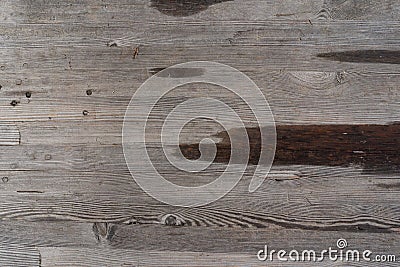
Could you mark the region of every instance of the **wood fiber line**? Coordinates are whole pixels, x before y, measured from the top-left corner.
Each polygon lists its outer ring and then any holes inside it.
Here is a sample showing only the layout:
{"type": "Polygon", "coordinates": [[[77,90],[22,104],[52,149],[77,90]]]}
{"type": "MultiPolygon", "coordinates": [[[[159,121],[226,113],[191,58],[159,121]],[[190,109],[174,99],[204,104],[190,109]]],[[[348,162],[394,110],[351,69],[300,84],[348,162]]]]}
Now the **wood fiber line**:
{"type": "MultiPolygon", "coordinates": [[[[400,124],[397,123],[388,125],[292,125],[288,126],[282,125],[277,125],[277,145],[274,164],[281,165],[301,164],[310,165],[343,166],[350,166],[354,165],[362,166],[365,171],[393,171],[397,172],[400,168],[400,155],[397,150],[400,146],[400,124]]],[[[246,128],[250,143],[250,151],[249,164],[258,164],[260,155],[261,144],[259,128],[246,128]]],[[[226,131],[216,135],[224,139],[216,145],[218,149],[215,162],[228,163],[230,158],[230,140],[226,131]]],[[[183,144],[179,146],[185,157],[189,159],[196,159],[200,157],[200,152],[198,149],[198,144],[183,144]]]]}

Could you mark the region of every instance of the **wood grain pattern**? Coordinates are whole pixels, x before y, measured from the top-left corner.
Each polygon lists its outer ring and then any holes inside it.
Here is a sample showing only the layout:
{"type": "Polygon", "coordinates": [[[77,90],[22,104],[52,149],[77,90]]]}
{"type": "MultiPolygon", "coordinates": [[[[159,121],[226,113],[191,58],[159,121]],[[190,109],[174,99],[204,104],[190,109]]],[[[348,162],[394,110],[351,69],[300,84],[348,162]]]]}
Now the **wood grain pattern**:
{"type": "Polygon", "coordinates": [[[18,128],[14,125],[9,123],[2,123],[4,124],[0,124],[0,146],[10,146],[19,145],[20,143],[20,132],[18,128]]]}
{"type": "Polygon", "coordinates": [[[8,267],[20,266],[23,267],[41,267],[41,254],[37,249],[29,247],[18,246],[11,245],[7,243],[0,245],[0,262],[1,266],[8,267]]]}
{"type": "MultiPolygon", "coordinates": [[[[0,266],[266,266],[266,262],[259,262],[255,255],[266,243],[277,249],[326,249],[340,238],[346,238],[351,248],[370,249],[375,253],[394,254],[400,259],[400,187],[398,142],[400,110],[399,33],[399,0],[292,0],[288,1],[238,0],[180,0],[60,1],[4,0],[0,5],[0,266]],[[278,148],[276,160],[264,184],[253,194],[248,193],[248,186],[256,165],[249,165],[242,180],[228,195],[214,203],[198,208],[176,208],[158,202],[143,192],[134,181],[125,163],[122,146],[122,127],[125,111],[132,95],[147,78],[172,65],[193,60],[208,60],[227,64],[245,73],[258,85],[270,104],[278,130],[278,148]]],[[[158,171],[170,181],[180,185],[197,186],[213,181],[226,167],[227,157],[218,158],[207,172],[195,175],[178,171],[167,162],[160,147],[159,130],[168,113],[180,103],[190,98],[209,96],[228,104],[238,113],[250,131],[256,131],[255,117],[238,97],[217,86],[196,84],[181,87],[164,96],[153,111],[148,125],[150,154],[158,171]]],[[[229,145],[220,125],[206,120],[195,120],[182,130],[181,143],[189,158],[198,156],[197,145],[201,139],[212,136],[218,142],[219,154],[228,155],[229,145]]],[[[320,263],[296,263],[296,266],[399,266],[398,262],[347,263],[324,261],[320,263]]],[[[172,71],[168,76],[176,78],[203,73],[202,69],[172,71]]],[[[276,260],[267,266],[293,266],[276,260]]]]}

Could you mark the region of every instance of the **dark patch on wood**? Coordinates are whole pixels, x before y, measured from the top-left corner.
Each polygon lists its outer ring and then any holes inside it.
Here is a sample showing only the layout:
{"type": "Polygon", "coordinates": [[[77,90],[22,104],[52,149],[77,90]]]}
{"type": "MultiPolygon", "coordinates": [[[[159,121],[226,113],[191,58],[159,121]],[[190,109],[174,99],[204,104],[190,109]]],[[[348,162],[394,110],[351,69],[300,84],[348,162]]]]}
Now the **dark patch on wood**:
{"type": "Polygon", "coordinates": [[[152,68],[148,70],[149,74],[153,75],[165,69],[166,68],[152,68]]]}
{"type": "Polygon", "coordinates": [[[10,102],[10,105],[14,107],[18,105],[19,101],[13,100],[10,102]]]}
{"type": "Polygon", "coordinates": [[[366,63],[377,63],[396,64],[400,64],[400,51],[382,50],[356,50],[352,51],[335,52],[325,53],[321,53],[316,56],[319,57],[337,61],[345,62],[366,63]]]}
{"type": "Polygon", "coordinates": [[[102,240],[111,241],[112,239],[115,235],[116,229],[116,225],[115,225],[108,223],[94,223],[92,229],[95,236],[96,240],[100,242],[102,240]]]}
{"type": "Polygon", "coordinates": [[[111,41],[107,43],[107,46],[110,47],[117,47],[118,45],[116,42],[112,41],[111,41]]]}
{"type": "Polygon", "coordinates": [[[385,184],[381,183],[380,184],[376,184],[377,187],[385,189],[389,189],[400,190],[400,183],[389,184],[385,184]]]}
{"type": "MultiPolygon", "coordinates": [[[[397,151],[400,146],[400,124],[391,124],[389,125],[285,125],[277,126],[277,144],[274,164],[279,165],[290,165],[294,164],[311,165],[340,166],[352,166],[356,165],[363,167],[365,171],[396,171],[400,170],[400,153],[397,151]]],[[[249,164],[264,164],[259,159],[261,146],[260,139],[260,128],[246,128],[249,137],[250,149],[249,164]]],[[[217,144],[217,154],[214,161],[220,163],[228,163],[230,158],[231,150],[230,141],[227,132],[223,131],[215,136],[222,138],[221,142],[217,144]]],[[[183,144],[179,146],[184,156],[189,159],[199,159],[200,153],[198,144],[183,144]]]]}
{"type": "Polygon", "coordinates": [[[201,68],[169,68],[159,72],[157,75],[157,77],[174,78],[185,78],[201,76],[204,74],[205,70],[201,68]]]}
{"type": "Polygon", "coordinates": [[[112,241],[113,237],[114,237],[116,232],[116,227],[118,226],[114,225],[111,225],[109,228],[108,233],[106,238],[108,241],[112,241]]]}
{"type": "Polygon", "coordinates": [[[136,47],[133,52],[132,58],[135,59],[136,59],[136,58],[139,54],[139,47],[136,47]]]}
{"type": "Polygon", "coordinates": [[[172,214],[168,214],[162,217],[164,218],[161,219],[161,223],[167,226],[184,226],[185,224],[184,220],[180,217],[176,215],[172,214]]]}
{"type": "Polygon", "coordinates": [[[129,225],[137,224],[139,223],[137,219],[134,217],[132,217],[128,219],[121,222],[122,224],[129,225]]]}
{"type": "Polygon", "coordinates": [[[151,0],[151,7],[155,8],[162,13],[170,16],[174,16],[181,17],[193,15],[202,11],[206,10],[209,6],[224,2],[231,1],[233,0],[151,0]]]}
{"type": "Polygon", "coordinates": [[[274,15],[277,17],[287,17],[297,15],[294,13],[279,13],[274,15]]]}
{"type": "Polygon", "coordinates": [[[100,241],[101,239],[105,239],[107,236],[108,228],[108,224],[106,223],[94,223],[92,229],[96,239],[98,240],[96,241],[100,241]]]}

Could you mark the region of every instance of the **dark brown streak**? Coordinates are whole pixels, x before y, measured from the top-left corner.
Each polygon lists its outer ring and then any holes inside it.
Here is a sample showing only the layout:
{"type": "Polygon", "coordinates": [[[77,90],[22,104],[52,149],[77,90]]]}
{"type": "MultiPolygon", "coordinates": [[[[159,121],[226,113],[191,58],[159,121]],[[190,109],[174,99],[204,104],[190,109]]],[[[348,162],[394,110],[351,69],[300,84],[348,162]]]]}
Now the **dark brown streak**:
{"type": "Polygon", "coordinates": [[[321,53],[316,56],[319,57],[337,61],[346,62],[369,63],[377,63],[396,64],[400,64],[400,51],[382,50],[356,50],[352,51],[335,52],[325,53],[321,53]]]}
{"type": "Polygon", "coordinates": [[[232,0],[151,0],[151,7],[154,7],[162,13],[170,16],[174,16],[181,17],[193,15],[202,11],[206,10],[209,6],[220,3],[228,1],[234,1],[232,0]]]}
{"type": "MultiPolygon", "coordinates": [[[[400,170],[400,153],[397,151],[400,146],[400,124],[391,124],[389,125],[285,125],[277,126],[277,143],[274,164],[279,165],[290,165],[294,164],[311,165],[340,166],[352,166],[357,165],[363,167],[365,171],[396,171],[400,170]]],[[[250,149],[249,164],[264,164],[259,162],[260,148],[260,128],[246,128],[249,137],[250,149]]],[[[217,134],[223,140],[217,144],[217,154],[214,162],[223,163],[228,163],[230,158],[231,151],[230,140],[226,131],[217,134]]],[[[183,155],[189,159],[196,159],[200,157],[200,153],[198,148],[198,144],[182,144],[180,147],[183,155]]]]}

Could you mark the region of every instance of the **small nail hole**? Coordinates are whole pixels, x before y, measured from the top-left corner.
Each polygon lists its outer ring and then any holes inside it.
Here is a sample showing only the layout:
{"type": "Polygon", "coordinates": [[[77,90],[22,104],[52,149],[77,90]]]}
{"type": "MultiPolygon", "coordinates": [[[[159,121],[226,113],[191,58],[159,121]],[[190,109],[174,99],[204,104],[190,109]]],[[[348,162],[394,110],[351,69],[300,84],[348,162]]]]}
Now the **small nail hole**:
{"type": "Polygon", "coordinates": [[[10,104],[10,105],[14,107],[17,106],[18,102],[16,100],[12,100],[10,104]]]}

